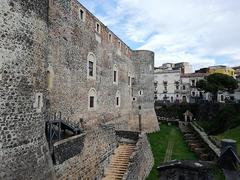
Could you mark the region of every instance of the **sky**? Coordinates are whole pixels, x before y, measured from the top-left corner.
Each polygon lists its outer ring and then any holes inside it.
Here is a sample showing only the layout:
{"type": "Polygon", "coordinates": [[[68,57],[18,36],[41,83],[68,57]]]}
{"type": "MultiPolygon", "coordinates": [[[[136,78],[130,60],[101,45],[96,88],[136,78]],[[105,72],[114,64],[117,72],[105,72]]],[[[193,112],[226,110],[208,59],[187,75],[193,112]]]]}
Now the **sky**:
{"type": "Polygon", "coordinates": [[[80,2],[116,34],[120,38],[133,49],[137,49],[150,50],[155,52],[155,66],[159,66],[164,63],[169,62],[175,63],[178,62],[189,62],[193,65],[194,69],[216,65],[220,65],[235,66],[240,65],[240,0],[90,0],[78,0],[80,2]]]}

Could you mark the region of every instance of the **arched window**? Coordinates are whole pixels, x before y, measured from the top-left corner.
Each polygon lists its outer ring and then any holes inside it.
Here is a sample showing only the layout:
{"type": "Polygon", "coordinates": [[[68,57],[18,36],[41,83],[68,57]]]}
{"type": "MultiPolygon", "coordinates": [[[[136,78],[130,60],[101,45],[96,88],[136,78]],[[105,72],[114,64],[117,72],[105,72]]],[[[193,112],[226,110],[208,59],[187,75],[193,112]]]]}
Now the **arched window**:
{"type": "Polygon", "coordinates": [[[91,79],[96,79],[96,58],[95,56],[91,51],[88,55],[87,60],[87,77],[91,79]]]}
{"type": "Polygon", "coordinates": [[[85,21],[86,13],[85,15],[85,10],[81,8],[79,10],[79,16],[80,20],[84,22],[85,21]]]}
{"type": "Polygon", "coordinates": [[[92,87],[89,91],[88,96],[88,109],[91,110],[95,110],[97,105],[97,94],[95,89],[93,88],[92,87]]]}
{"type": "Polygon", "coordinates": [[[114,84],[118,84],[118,70],[117,65],[114,65],[113,68],[113,82],[114,84]]]}
{"type": "Polygon", "coordinates": [[[120,107],[121,99],[120,92],[118,90],[116,93],[116,107],[120,107]]]}

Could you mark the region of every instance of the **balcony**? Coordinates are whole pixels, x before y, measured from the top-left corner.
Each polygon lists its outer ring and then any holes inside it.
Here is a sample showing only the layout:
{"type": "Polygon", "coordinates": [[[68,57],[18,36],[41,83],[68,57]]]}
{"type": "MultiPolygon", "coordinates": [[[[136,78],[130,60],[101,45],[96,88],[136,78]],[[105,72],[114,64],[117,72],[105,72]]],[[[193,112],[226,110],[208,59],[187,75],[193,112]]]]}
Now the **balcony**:
{"type": "Polygon", "coordinates": [[[163,90],[163,93],[167,93],[168,91],[167,90],[163,90]]]}
{"type": "Polygon", "coordinates": [[[176,89],[175,92],[176,93],[180,93],[182,91],[180,89],[176,89]]]}
{"type": "Polygon", "coordinates": [[[169,83],[167,81],[163,81],[163,84],[166,85],[169,83]]]}
{"type": "Polygon", "coordinates": [[[182,94],[186,94],[190,93],[190,91],[186,89],[183,90],[182,88],[181,92],[182,94]]]}

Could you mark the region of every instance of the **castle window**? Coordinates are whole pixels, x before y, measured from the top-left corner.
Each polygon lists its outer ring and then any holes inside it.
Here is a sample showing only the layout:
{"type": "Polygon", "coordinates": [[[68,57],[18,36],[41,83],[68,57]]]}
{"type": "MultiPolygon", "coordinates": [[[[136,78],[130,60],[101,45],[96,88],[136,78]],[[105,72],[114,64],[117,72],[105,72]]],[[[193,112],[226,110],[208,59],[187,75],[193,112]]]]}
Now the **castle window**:
{"type": "Polygon", "coordinates": [[[143,95],[143,91],[141,89],[139,92],[139,96],[142,96],[143,95]]]}
{"type": "Polygon", "coordinates": [[[108,35],[108,41],[112,42],[112,34],[110,32],[108,35]]]}
{"type": "Polygon", "coordinates": [[[34,109],[35,107],[38,114],[39,113],[42,111],[43,103],[43,94],[41,93],[36,93],[35,96],[35,101],[33,105],[34,109]]]}
{"type": "Polygon", "coordinates": [[[93,62],[89,61],[89,76],[93,76],[93,62]]]}
{"type": "Polygon", "coordinates": [[[79,16],[80,20],[85,21],[85,11],[84,10],[80,8],[79,12],[79,16]]]}
{"type": "Polygon", "coordinates": [[[121,92],[117,91],[116,96],[116,106],[119,107],[120,107],[120,93],[121,92]]]}
{"type": "Polygon", "coordinates": [[[118,41],[118,48],[121,49],[121,41],[118,41]]]}
{"type": "Polygon", "coordinates": [[[128,86],[131,86],[131,78],[132,77],[128,76],[128,86]]]}
{"type": "Polygon", "coordinates": [[[94,96],[90,96],[90,108],[94,108],[94,96]]]}
{"type": "Polygon", "coordinates": [[[95,28],[96,32],[100,34],[101,32],[101,27],[99,23],[97,21],[96,23],[96,27],[95,28]]]}
{"type": "Polygon", "coordinates": [[[87,64],[87,77],[89,78],[96,79],[96,59],[94,54],[93,53],[89,53],[87,59],[88,59],[87,64]]]}
{"type": "Polygon", "coordinates": [[[114,84],[118,84],[118,69],[116,65],[114,65],[113,70],[113,82],[114,84]]]}
{"type": "Polygon", "coordinates": [[[96,90],[93,88],[92,87],[89,91],[88,98],[88,104],[89,110],[95,110],[96,108],[96,101],[97,103],[96,98],[97,100],[96,94],[96,90]]]}
{"type": "Polygon", "coordinates": [[[46,76],[47,82],[47,88],[48,90],[52,89],[53,85],[54,74],[53,69],[51,66],[49,66],[47,72],[46,76]]]}
{"type": "Polygon", "coordinates": [[[126,49],[126,54],[128,54],[128,48],[126,46],[125,51],[126,49]]]}
{"type": "Polygon", "coordinates": [[[41,105],[41,95],[38,95],[37,104],[37,108],[41,108],[40,103],[41,105]]]}

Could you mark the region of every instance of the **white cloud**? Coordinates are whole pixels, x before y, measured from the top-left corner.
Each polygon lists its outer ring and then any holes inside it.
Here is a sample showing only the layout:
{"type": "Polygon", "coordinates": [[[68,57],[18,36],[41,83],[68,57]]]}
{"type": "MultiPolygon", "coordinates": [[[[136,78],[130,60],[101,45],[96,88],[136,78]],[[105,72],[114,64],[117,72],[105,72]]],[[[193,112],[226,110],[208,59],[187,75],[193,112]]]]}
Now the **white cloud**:
{"type": "Polygon", "coordinates": [[[114,2],[104,16],[105,23],[117,30],[125,37],[126,35],[133,43],[140,44],[139,49],[147,49],[155,51],[156,56],[155,60],[155,64],[158,65],[168,61],[172,62],[185,61],[191,62],[195,68],[216,64],[219,62],[217,58],[212,58],[215,57],[222,56],[226,59],[224,63],[232,66],[240,64],[240,10],[240,0],[234,0],[163,0],[119,0],[114,2]]]}

